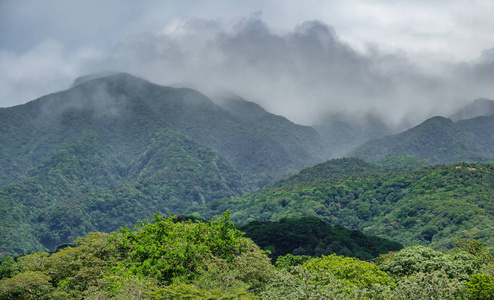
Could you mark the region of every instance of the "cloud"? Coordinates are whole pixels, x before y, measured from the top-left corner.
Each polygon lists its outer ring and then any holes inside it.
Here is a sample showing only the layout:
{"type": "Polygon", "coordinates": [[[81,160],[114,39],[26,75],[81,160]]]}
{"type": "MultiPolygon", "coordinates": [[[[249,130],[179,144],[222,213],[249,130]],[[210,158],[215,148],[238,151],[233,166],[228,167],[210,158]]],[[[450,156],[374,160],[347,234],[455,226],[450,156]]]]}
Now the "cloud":
{"type": "MultiPolygon", "coordinates": [[[[428,63],[417,63],[420,51],[433,56],[427,49],[390,47],[397,38],[392,36],[383,42],[356,44],[349,39],[338,34],[339,30],[321,21],[305,21],[291,28],[280,29],[265,22],[272,14],[270,7],[264,12],[254,12],[246,17],[226,19],[216,18],[169,18],[159,23],[159,9],[152,11],[151,6],[140,9],[136,16],[129,17],[127,25],[112,39],[93,47],[70,42],[60,37],[42,40],[30,50],[19,52],[0,50],[0,107],[28,101],[47,93],[67,88],[77,76],[104,71],[125,71],[160,84],[190,86],[214,97],[216,90],[227,89],[260,104],[271,112],[283,115],[298,123],[311,124],[319,122],[322,117],[334,114],[352,114],[357,118],[369,113],[383,117],[389,124],[398,124],[405,121],[415,123],[435,114],[448,115],[464,103],[477,97],[494,98],[494,89],[490,83],[494,74],[492,50],[485,50],[479,58],[458,62],[442,59],[423,60],[428,63]]],[[[379,21],[409,37],[415,35],[419,41],[439,41],[437,53],[441,53],[450,28],[446,16],[433,10],[426,18],[425,25],[405,27],[395,26],[399,20],[390,18],[379,21]],[[427,24],[433,24],[435,15],[442,16],[437,32],[426,31],[427,24]]],[[[376,20],[387,9],[397,12],[408,7],[401,5],[387,6],[386,1],[375,0],[368,3],[384,6],[361,7],[360,13],[376,20]]],[[[344,12],[359,5],[351,1],[352,5],[341,8],[342,4],[330,6],[344,12]]],[[[301,6],[289,1],[290,11],[301,6]]],[[[417,18],[406,12],[408,20],[416,22],[417,18]]],[[[343,32],[348,32],[358,22],[343,28],[343,32]]],[[[103,37],[107,37],[110,30],[105,26],[103,37]]],[[[221,7],[221,0],[209,8],[221,7]]],[[[300,12],[303,17],[315,9],[310,7],[309,12],[300,12]]],[[[353,31],[355,37],[363,31],[353,31]]],[[[342,20],[336,18],[334,22],[341,24],[342,20]]],[[[426,13],[425,6],[419,11],[426,13]]],[[[108,24],[98,17],[101,23],[108,24]]]]}
{"type": "Polygon", "coordinates": [[[341,40],[333,28],[319,21],[305,22],[282,34],[273,32],[257,13],[236,22],[224,22],[199,19],[181,19],[170,24],[161,30],[133,36],[116,45],[111,55],[96,64],[107,69],[119,69],[142,76],[160,84],[174,84],[191,85],[208,94],[217,89],[228,89],[259,103],[272,112],[284,115],[297,122],[305,124],[314,124],[323,114],[339,112],[351,112],[362,115],[371,112],[383,115],[390,122],[398,123],[405,119],[422,118],[433,110],[435,102],[447,94],[440,91],[448,86],[441,78],[425,74],[417,68],[401,53],[384,53],[376,48],[363,52],[357,51],[341,40]]]}
{"type": "Polygon", "coordinates": [[[96,51],[89,49],[81,49],[72,53],[66,53],[62,45],[58,42],[54,40],[45,40],[32,49],[20,54],[0,49],[0,107],[5,107],[21,103],[35,99],[45,94],[59,91],[69,87],[74,77],[79,76],[85,62],[89,60],[93,60],[96,55],[96,51]]]}

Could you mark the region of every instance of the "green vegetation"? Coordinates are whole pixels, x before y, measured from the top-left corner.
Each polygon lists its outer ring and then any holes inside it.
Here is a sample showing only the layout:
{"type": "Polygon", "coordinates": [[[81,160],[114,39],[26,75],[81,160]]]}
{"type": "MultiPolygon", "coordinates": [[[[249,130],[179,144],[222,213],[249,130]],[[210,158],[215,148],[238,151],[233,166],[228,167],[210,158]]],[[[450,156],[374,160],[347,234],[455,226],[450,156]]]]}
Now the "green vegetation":
{"type": "Polygon", "coordinates": [[[268,113],[258,106],[252,107],[244,100],[234,100],[241,108],[225,110],[197,91],[159,86],[127,74],[113,74],[102,78],[83,80],[69,89],[12,108],[0,108],[0,220],[0,255],[22,255],[36,251],[52,250],[59,244],[69,242],[91,231],[111,232],[121,226],[149,218],[156,212],[182,214],[190,207],[203,205],[216,199],[233,198],[292,174],[305,167],[324,160],[327,149],[316,132],[310,127],[296,125],[284,118],[268,113]],[[248,116],[254,114],[259,115],[254,119],[248,116]]]}
{"type": "Polygon", "coordinates": [[[242,233],[233,228],[233,224],[228,221],[229,214],[225,212],[224,217],[213,222],[191,221],[178,222],[177,217],[164,218],[156,214],[154,221],[143,223],[133,231],[124,228],[121,233],[106,234],[102,233],[92,233],[85,237],[76,240],[77,247],[67,247],[53,254],[40,252],[18,258],[15,264],[10,264],[10,277],[0,281],[0,299],[84,299],[98,299],[115,297],[119,299],[127,299],[140,296],[146,299],[170,299],[174,294],[178,300],[188,294],[194,294],[196,298],[206,295],[216,298],[235,299],[239,297],[250,298],[249,291],[262,289],[271,276],[274,270],[265,254],[250,240],[242,237],[242,233]]]}
{"type": "Polygon", "coordinates": [[[157,211],[182,213],[187,207],[206,203],[216,198],[239,196],[243,192],[244,186],[240,176],[229,163],[215,152],[173,131],[165,131],[156,134],[144,153],[136,158],[134,163],[128,168],[124,169],[120,163],[112,163],[117,160],[111,148],[93,135],[87,135],[59,150],[42,165],[32,170],[30,176],[19,182],[0,188],[0,197],[2,201],[2,231],[0,235],[5,242],[0,242],[0,251],[2,255],[21,255],[46,249],[53,250],[57,245],[70,241],[91,231],[111,232],[128,223],[134,223],[141,219],[149,218],[157,211]]]}
{"type": "Polygon", "coordinates": [[[391,173],[376,165],[369,164],[357,159],[341,159],[324,163],[305,170],[296,175],[237,199],[214,200],[203,207],[192,207],[187,210],[188,214],[207,219],[227,209],[232,210],[232,221],[243,224],[256,220],[263,222],[279,220],[285,218],[316,217],[332,224],[397,241],[406,246],[421,244],[440,250],[445,250],[453,248],[455,239],[468,237],[470,233],[476,233],[484,244],[494,247],[494,237],[491,232],[494,225],[494,207],[492,201],[494,194],[494,164],[461,164],[442,166],[433,166],[406,172],[391,173]],[[333,169],[340,174],[347,172],[352,175],[333,176],[319,174],[331,174],[333,169]]]}
{"type": "Polygon", "coordinates": [[[156,216],[152,222],[142,222],[133,230],[121,228],[120,232],[110,234],[94,232],[76,240],[73,246],[68,245],[53,253],[41,252],[23,256],[15,259],[4,257],[1,264],[0,299],[249,299],[304,299],[308,298],[331,299],[490,299],[494,299],[494,261],[484,245],[476,239],[458,241],[458,248],[448,253],[439,252],[423,246],[407,248],[383,255],[374,263],[335,254],[314,258],[289,254],[279,257],[275,268],[265,253],[253,241],[245,237],[229,220],[230,212],[225,212],[221,218],[208,222],[187,218],[156,216]]]}
{"type": "Polygon", "coordinates": [[[362,232],[354,230],[347,230],[341,226],[333,226],[315,217],[306,217],[298,219],[282,219],[277,222],[262,222],[256,221],[252,222],[247,225],[239,227],[240,230],[246,233],[246,237],[250,238],[258,245],[262,248],[270,251],[270,256],[275,262],[279,256],[285,256],[288,254],[302,255],[315,257],[323,255],[329,255],[334,253],[351,257],[356,257],[363,260],[367,260],[372,259],[383,253],[400,250],[403,247],[398,243],[374,236],[366,236],[362,232]]]}
{"type": "Polygon", "coordinates": [[[417,126],[399,134],[369,141],[349,153],[349,156],[357,157],[377,162],[387,160],[391,157],[408,155],[413,157],[419,162],[424,162],[429,165],[438,164],[450,164],[464,162],[469,162],[486,163],[494,160],[494,134],[492,129],[494,125],[494,115],[486,117],[480,117],[459,121],[455,123],[448,119],[441,117],[434,117],[427,120],[417,126]]]}

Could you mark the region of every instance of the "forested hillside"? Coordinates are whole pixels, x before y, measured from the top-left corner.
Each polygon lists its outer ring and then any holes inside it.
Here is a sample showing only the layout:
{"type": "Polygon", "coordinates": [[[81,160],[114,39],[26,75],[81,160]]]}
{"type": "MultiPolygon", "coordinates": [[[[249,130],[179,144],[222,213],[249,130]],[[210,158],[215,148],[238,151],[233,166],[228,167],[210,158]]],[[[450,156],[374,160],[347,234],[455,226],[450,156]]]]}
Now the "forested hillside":
{"type": "Polygon", "coordinates": [[[241,224],[255,220],[264,221],[273,221],[281,219],[308,216],[318,217],[334,225],[341,225],[347,228],[361,230],[367,234],[377,235],[397,241],[407,246],[418,244],[428,245],[436,249],[450,249],[456,238],[461,238],[475,232],[486,245],[494,247],[494,237],[492,233],[494,226],[494,166],[490,164],[464,164],[432,166],[405,172],[389,172],[384,168],[356,159],[337,159],[307,169],[294,176],[237,199],[225,199],[212,201],[204,207],[192,207],[187,212],[198,217],[209,217],[227,209],[232,210],[232,220],[241,224]],[[327,174],[342,174],[339,176],[332,176],[327,174]]]}
{"type": "Polygon", "coordinates": [[[265,222],[254,221],[238,228],[245,233],[245,236],[251,239],[263,249],[270,251],[269,255],[275,262],[279,256],[284,256],[290,254],[314,257],[333,254],[355,257],[364,260],[374,259],[381,254],[399,250],[403,247],[399,243],[375,236],[368,236],[357,230],[348,230],[340,225],[332,226],[328,223],[316,217],[306,217],[297,219],[281,219],[276,222],[265,221],[265,222]]]}
{"type": "Polygon", "coordinates": [[[24,105],[0,109],[0,141],[3,146],[0,150],[0,184],[12,183],[33,168],[39,165],[58,149],[79,138],[85,131],[96,135],[111,146],[122,158],[126,164],[131,162],[144,151],[156,133],[164,129],[170,129],[186,135],[196,141],[213,149],[226,158],[242,175],[250,188],[253,189],[295,173],[303,168],[325,160],[327,149],[318,135],[312,128],[296,125],[281,117],[270,114],[259,107],[255,109],[262,112],[262,117],[252,120],[248,118],[249,109],[234,114],[213,103],[210,99],[196,91],[184,88],[180,89],[160,86],[124,73],[118,73],[93,79],[91,77],[79,80],[68,90],[45,96],[24,105]],[[291,137],[286,133],[293,131],[299,131],[291,137]]]}
{"type": "Polygon", "coordinates": [[[0,252],[19,255],[54,247],[92,231],[110,232],[126,224],[150,217],[157,212],[183,213],[190,206],[203,205],[215,199],[238,197],[246,192],[292,174],[306,166],[322,161],[326,149],[318,135],[312,128],[296,125],[282,117],[273,115],[242,99],[234,100],[238,105],[247,107],[230,111],[222,108],[197,91],[159,86],[127,74],[111,73],[98,76],[89,76],[78,79],[70,89],[43,97],[24,105],[0,109],[0,196],[2,200],[0,208],[1,227],[0,252]],[[254,110],[259,117],[252,118],[254,110]]]}
{"type": "Polygon", "coordinates": [[[350,152],[347,156],[357,157],[377,162],[393,156],[410,155],[431,165],[438,164],[449,164],[461,162],[477,162],[482,163],[494,161],[494,131],[492,130],[494,123],[494,115],[461,120],[455,123],[449,119],[441,117],[434,117],[427,120],[419,125],[399,134],[369,141],[363,145],[350,152]]]}

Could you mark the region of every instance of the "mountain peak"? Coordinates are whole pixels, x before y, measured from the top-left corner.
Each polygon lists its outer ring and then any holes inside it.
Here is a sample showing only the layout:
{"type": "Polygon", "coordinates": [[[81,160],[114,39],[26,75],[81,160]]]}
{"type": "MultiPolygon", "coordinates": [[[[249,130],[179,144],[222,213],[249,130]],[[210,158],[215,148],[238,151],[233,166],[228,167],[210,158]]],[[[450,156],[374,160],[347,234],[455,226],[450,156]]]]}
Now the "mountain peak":
{"type": "Polygon", "coordinates": [[[71,88],[91,80],[98,79],[111,76],[118,75],[130,75],[126,73],[120,72],[108,71],[104,71],[106,72],[102,72],[85,75],[80,77],[76,78],[71,86],[71,88]]]}

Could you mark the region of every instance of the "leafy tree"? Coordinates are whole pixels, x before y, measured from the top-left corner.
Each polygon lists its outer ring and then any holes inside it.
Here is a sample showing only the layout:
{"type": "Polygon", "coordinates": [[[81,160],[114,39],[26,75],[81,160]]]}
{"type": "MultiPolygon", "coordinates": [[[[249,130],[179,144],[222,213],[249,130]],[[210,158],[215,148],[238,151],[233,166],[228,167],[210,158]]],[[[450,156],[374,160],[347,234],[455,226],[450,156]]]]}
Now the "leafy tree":
{"type": "Polygon", "coordinates": [[[54,289],[51,283],[51,277],[39,271],[27,271],[18,274],[1,282],[0,287],[0,299],[46,299],[47,294],[54,289]]]}
{"type": "Polygon", "coordinates": [[[278,257],[275,264],[277,268],[282,269],[289,269],[292,267],[298,266],[302,265],[309,260],[313,258],[312,257],[307,255],[298,255],[287,254],[287,255],[278,257]]]}
{"type": "Polygon", "coordinates": [[[467,295],[463,283],[457,278],[451,278],[443,271],[434,271],[427,273],[419,272],[409,276],[406,276],[397,281],[397,286],[382,293],[379,299],[400,299],[404,300],[413,299],[465,299],[467,295]]]}
{"type": "Polygon", "coordinates": [[[12,268],[12,267],[15,263],[15,261],[13,257],[7,256],[1,258],[0,269],[0,279],[5,279],[10,278],[13,274],[14,276],[14,272],[12,268]]]}
{"type": "Polygon", "coordinates": [[[452,278],[459,276],[468,276],[480,270],[480,266],[474,256],[468,253],[461,251],[455,253],[447,254],[432,249],[424,246],[413,246],[401,250],[382,262],[379,266],[383,271],[395,276],[405,276],[412,275],[419,272],[426,273],[430,273],[436,271],[442,271],[452,278]]]}
{"type": "Polygon", "coordinates": [[[387,274],[382,271],[375,265],[371,263],[358,260],[359,259],[340,256],[333,254],[331,255],[312,259],[303,264],[303,267],[307,269],[310,272],[328,272],[338,279],[361,288],[371,287],[376,284],[387,285],[392,284],[392,281],[387,274]]]}
{"type": "Polygon", "coordinates": [[[339,279],[329,272],[325,271],[316,272],[310,271],[303,267],[298,266],[288,270],[284,269],[278,270],[275,274],[273,281],[261,294],[261,299],[356,299],[356,295],[360,293],[360,289],[352,285],[345,281],[339,279]]]}
{"type": "Polygon", "coordinates": [[[471,276],[469,280],[465,284],[469,293],[471,293],[471,297],[475,299],[494,299],[494,277],[482,273],[478,273],[480,274],[475,274],[471,276]]]}

